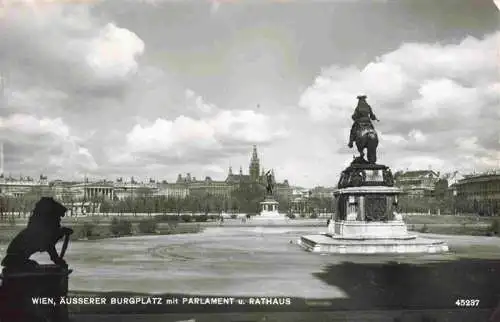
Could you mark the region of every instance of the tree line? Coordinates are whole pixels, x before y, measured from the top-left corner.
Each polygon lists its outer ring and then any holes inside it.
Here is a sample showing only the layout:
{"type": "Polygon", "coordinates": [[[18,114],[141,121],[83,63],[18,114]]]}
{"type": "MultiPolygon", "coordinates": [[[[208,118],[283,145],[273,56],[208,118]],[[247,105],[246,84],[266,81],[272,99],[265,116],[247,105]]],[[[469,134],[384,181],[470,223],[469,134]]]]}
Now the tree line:
{"type": "Polygon", "coordinates": [[[399,198],[399,211],[405,213],[425,213],[430,212],[435,214],[439,213],[444,214],[455,214],[459,213],[468,214],[476,214],[482,216],[489,216],[498,215],[500,208],[500,201],[491,199],[479,200],[472,200],[465,198],[458,198],[450,196],[438,197],[440,196],[425,196],[421,197],[403,196],[399,198]]]}
{"type": "MultiPolygon", "coordinates": [[[[175,213],[179,214],[186,213],[243,213],[254,215],[260,212],[260,204],[266,196],[265,187],[258,183],[241,184],[228,196],[212,194],[191,194],[185,197],[165,196],[153,196],[145,189],[137,191],[134,196],[121,199],[116,198],[112,200],[101,197],[86,199],[77,199],[68,192],[56,197],[53,191],[41,191],[34,189],[20,196],[15,197],[7,196],[0,198],[0,217],[7,213],[20,216],[29,214],[38,200],[43,196],[53,196],[69,208],[68,216],[77,215],[76,209],[83,203],[84,207],[80,210],[89,215],[100,213],[117,213],[121,214],[132,213],[160,214],[175,213]]],[[[295,207],[289,197],[277,195],[275,198],[279,204],[278,208],[280,212],[285,213],[300,212],[298,213],[332,212],[334,207],[333,199],[312,197],[295,207]]]]}

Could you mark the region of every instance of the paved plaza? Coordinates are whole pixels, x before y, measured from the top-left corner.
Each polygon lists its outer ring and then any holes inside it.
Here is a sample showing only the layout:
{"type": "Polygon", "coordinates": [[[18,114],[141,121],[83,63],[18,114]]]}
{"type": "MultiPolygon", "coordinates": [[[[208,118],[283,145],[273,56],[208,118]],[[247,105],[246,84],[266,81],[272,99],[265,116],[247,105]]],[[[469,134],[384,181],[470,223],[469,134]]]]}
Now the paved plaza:
{"type": "MultiPolygon", "coordinates": [[[[500,243],[497,237],[487,237],[425,234],[425,236],[445,240],[450,246],[450,254],[379,255],[375,256],[349,255],[323,255],[306,252],[295,243],[300,235],[323,232],[326,228],[318,227],[211,227],[198,234],[167,235],[161,236],[141,236],[89,241],[76,241],[71,244],[66,256],[74,271],[70,279],[70,291],[118,291],[152,293],[183,293],[204,295],[265,296],[284,296],[314,298],[344,298],[348,296],[342,288],[324,282],[318,277],[326,268],[344,263],[371,264],[394,262],[399,263],[423,264],[432,262],[455,261],[460,258],[488,260],[500,260],[500,243]]],[[[46,254],[35,255],[40,262],[49,262],[46,254]]]]}
{"type": "MultiPolygon", "coordinates": [[[[367,255],[323,255],[304,251],[296,242],[301,235],[324,232],[325,227],[207,227],[203,233],[159,236],[141,236],[88,241],[76,241],[71,244],[66,257],[74,271],[71,275],[69,289],[72,294],[112,292],[214,296],[233,296],[237,297],[280,296],[304,299],[327,300],[331,308],[351,311],[360,310],[395,309],[404,306],[413,309],[430,307],[439,310],[454,309],[454,299],[461,296],[480,297],[484,306],[476,311],[487,316],[498,300],[493,294],[500,294],[500,283],[494,278],[500,269],[500,243],[497,237],[458,236],[422,234],[426,237],[442,239],[448,243],[451,251],[447,254],[367,255]]],[[[212,319],[198,319],[195,321],[225,321],[221,312],[213,312],[212,319]]],[[[34,256],[40,262],[49,262],[46,254],[34,256]]],[[[295,316],[297,321],[309,321],[303,312],[295,316]]],[[[328,316],[325,312],[320,318],[336,321],[333,315],[328,316]]],[[[278,313],[272,313],[269,307],[269,317],[276,316],[276,321],[281,320],[278,313]]],[[[92,317],[85,315],[74,321],[85,321],[92,317]]],[[[201,312],[190,312],[195,316],[201,316],[201,312]]],[[[0,245],[0,251],[5,252],[5,245],[0,245]]],[[[301,310],[298,306],[289,309],[301,310]]]]}

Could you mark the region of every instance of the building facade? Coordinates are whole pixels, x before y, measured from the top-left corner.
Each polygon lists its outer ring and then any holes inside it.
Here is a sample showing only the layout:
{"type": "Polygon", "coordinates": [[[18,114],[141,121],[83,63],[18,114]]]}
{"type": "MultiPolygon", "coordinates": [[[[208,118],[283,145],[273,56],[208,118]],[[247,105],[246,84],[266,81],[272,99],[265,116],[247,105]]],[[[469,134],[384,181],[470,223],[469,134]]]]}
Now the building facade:
{"type": "Polygon", "coordinates": [[[458,181],[450,187],[454,199],[455,209],[457,212],[476,213],[483,215],[498,215],[500,210],[500,172],[495,172],[464,176],[464,178],[458,181]]]}
{"type": "MultiPolygon", "coordinates": [[[[140,197],[158,197],[185,198],[189,196],[213,196],[225,199],[231,198],[233,191],[243,184],[251,183],[266,184],[265,170],[261,166],[256,145],[252,150],[247,174],[243,174],[243,167],[239,168],[239,173],[234,173],[230,166],[226,178],[222,180],[215,180],[210,177],[200,180],[188,173],[184,176],[179,174],[175,183],[160,182],[150,179],[147,183],[135,181],[134,176],[127,180],[118,177],[115,181],[102,180],[93,181],[86,178],[81,182],[57,180],[48,182],[46,177],[42,176],[36,181],[28,177],[17,179],[9,177],[0,176],[0,195],[18,197],[35,189],[39,192],[43,190],[46,195],[53,196],[67,205],[75,205],[80,203],[83,208],[88,203],[98,203],[104,201],[117,201],[140,197]]],[[[276,198],[292,199],[292,190],[287,180],[275,184],[276,198]]]]}
{"type": "MultiPolygon", "coordinates": [[[[215,181],[211,177],[207,177],[203,180],[198,180],[189,173],[184,176],[179,174],[176,181],[178,185],[182,184],[186,186],[188,191],[186,196],[188,195],[205,196],[209,195],[224,198],[230,198],[233,191],[237,189],[240,185],[250,183],[258,183],[264,185],[266,184],[265,171],[261,166],[257,148],[254,144],[249,164],[248,173],[245,175],[241,166],[238,173],[234,173],[232,167],[228,167],[228,172],[225,180],[215,181]]],[[[275,184],[275,192],[277,198],[284,198],[291,199],[292,191],[287,179],[282,182],[275,184]]]]}
{"type": "Polygon", "coordinates": [[[156,195],[157,196],[169,197],[173,198],[177,198],[181,199],[186,198],[189,194],[189,189],[187,184],[180,182],[182,183],[171,183],[163,182],[158,185],[158,189],[156,195]]]}
{"type": "Polygon", "coordinates": [[[395,187],[396,186],[401,189],[406,193],[408,197],[433,197],[435,192],[436,184],[439,180],[440,173],[429,170],[420,170],[416,171],[396,172],[394,176],[395,187]]]}
{"type": "Polygon", "coordinates": [[[21,197],[26,194],[31,192],[35,192],[38,194],[48,194],[50,187],[46,177],[42,175],[36,180],[28,176],[26,177],[20,176],[19,178],[15,178],[11,176],[6,177],[2,173],[0,176],[0,196],[13,197],[21,197]]]}
{"type": "Polygon", "coordinates": [[[316,187],[310,190],[310,194],[312,198],[327,199],[329,198],[332,199],[334,198],[334,192],[335,188],[329,187],[324,187],[318,186],[320,187],[316,187]]]}

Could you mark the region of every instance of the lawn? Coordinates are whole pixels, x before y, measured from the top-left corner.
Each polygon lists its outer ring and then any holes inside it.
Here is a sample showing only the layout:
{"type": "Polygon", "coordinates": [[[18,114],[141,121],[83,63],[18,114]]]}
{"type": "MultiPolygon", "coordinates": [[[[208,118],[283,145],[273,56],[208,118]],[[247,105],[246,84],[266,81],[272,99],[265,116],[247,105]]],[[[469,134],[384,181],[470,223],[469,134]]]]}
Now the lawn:
{"type": "Polygon", "coordinates": [[[434,215],[429,216],[425,215],[404,215],[404,220],[408,225],[415,224],[463,224],[485,224],[490,225],[494,219],[500,220],[500,217],[490,217],[468,216],[438,215],[440,216],[434,215]]]}

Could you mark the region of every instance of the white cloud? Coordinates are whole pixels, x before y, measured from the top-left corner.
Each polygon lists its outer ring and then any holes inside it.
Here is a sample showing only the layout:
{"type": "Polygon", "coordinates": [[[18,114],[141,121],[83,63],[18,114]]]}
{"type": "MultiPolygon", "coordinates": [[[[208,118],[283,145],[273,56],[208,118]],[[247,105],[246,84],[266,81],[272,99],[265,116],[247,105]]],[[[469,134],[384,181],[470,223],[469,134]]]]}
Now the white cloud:
{"type": "Polygon", "coordinates": [[[29,87],[22,90],[6,91],[5,95],[5,99],[9,106],[13,107],[20,110],[45,110],[61,106],[63,102],[69,98],[67,94],[61,91],[47,88],[33,87],[29,87]]]}
{"type": "MultiPolygon", "coordinates": [[[[60,118],[54,119],[50,119],[46,118],[38,119],[31,115],[19,114],[13,114],[6,118],[0,118],[0,129],[4,132],[9,131],[13,131],[19,134],[23,135],[36,136],[46,134],[52,134],[58,137],[65,138],[69,136],[69,129],[60,118]]],[[[7,135],[4,139],[9,139],[7,135]]]]}
{"type": "Polygon", "coordinates": [[[185,92],[185,96],[187,103],[188,107],[189,107],[193,108],[196,112],[209,113],[210,113],[217,109],[215,105],[205,102],[201,96],[197,95],[194,91],[190,89],[186,89],[185,92]]]}
{"type": "MultiPolygon", "coordinates": [[[[476,92],[498,83],[497,62],[497,55],[500,32],[480,40],[469,38],[456,45],[405,44],[395,51],[379,57],[376,62],[371,63],[361,70],[352,67],[344,68],[333,66],[327,69],[316,78],[314,84],[305,90],[300,99],[299,105],[308,110],[315,119],[319,118],[318,112],[330,115],[344,115],[346,111],[351,111],[357,95],[364,92],[369,96],[369,100],[381,106],[398,102],[402,105],[393,108],[391,112],[407,113],[412,98],[420,100],[428,100],[438,105],[454,103],[463,105],[477,99],[476,92]]],[[[411,117],[422,117],[419,111],[411,117]]]]}
{"type": "Polygon", "coordinates": [[[221,5],[221,1],[217,0],[211,0],[211,3],[210,10],[212,14],[216,14],[218,11],[221,5]]]}
{"type": "Polygon", "coordinates": [[[388,102],[400,99],[405,94],[407,87],[411,85],[413,80],[405,73],[400,65],[390,62],[379,61],[381,62],[370,63],[361,71],[360,76],[362,83],[358,85],[354,84],[352,85],[361,87],[362,92],[369,91],[376,93],[379,100],[386,102],[388,102]]]}
{"type": "MultiPolygon", "coordinates": [[[[7,147],[5,152],[8,158],[15,158],[19,162],[11,162],[10,165],[15,167],[21,165],[26,169],[30,169],[32,175],[36,175],[37,171],[56,173],[60,175],[71,176],[96,169],[97,165],[89,150],[80,144],[81,140],[77,137],[73,136],[68,126],[59,118],[38,118],[32,115],[24,114],[13,114],[7,117],[0,117],[0,140],[5,143],[7,147]]],[[[6,167],[5,172],[21,170],[18,168],[10,169],[6,167]]]]}
{"type": "MultiPolygon", "coordinates": [[[[274,27],[262,29],[263,33],[227,40],[219,38],[215,52],[196,40],[185,42],[190,23],[155,15],[159,26],[166,21],[173,26],[166,35],[162,29],[143,28],[142,23],[151,24],[149,19],[129,19],[147,10],[171,10],[163,6],[153,8],[115,1],[84,0],[78,5],[48,0],[11,0],[0,18],[0,67],[9,66],[11,74],[8,96],[11,108],[0,111],[0,133],[6,141],[10,159],[6,163],[10,169],[51,169],[50,177],[54,178],[64,171],[71,174],[88,171],[111,177],[118,173],[124,176],[149,174],[166,179],[180,172],[193,172],[200,178],[208,174],[220,180],[231,163],[236,173],[241,164],[246,171],[252,144],[258,144],[264,167],[275,168],[280,181],[287,176],[294,183],[335,185],[339,172],[356,152],[345,147],[356,96],[366,92],[381,122],[376,124],[380,137],[379,161],[395,167],[482,167],[497,164],[500,139],[498,128],[500,83],[498,79],[498,35],[480,39],[468,38],[456,45],[406,43],[394,51],[380,56],[365,66],[332,66],[325,68],[296,104],[287,100],[297,94],[289,88],[298,88],[301,75],[307,74],[309,51],[318,50],[310,47],[297,52],[302,42],[287,31],[268,34],[274,27]],[[192,51],[191,44],[208,56],[221,74],[197,77],[195,73],[203,63],[192,51]],[[221,106],[236,106],[235,110],[222,109],[208,102],[187,86],[210,96],[221,106]],[[222,79],[230,79],[236,88],[215,84],[222,79]],[[148,47],[138,34],[155,43],[148,47]],[[222,63],[216,57],[230,57],[222,63]],[[197,60],[192,67],[190,63],[194,56],[197,60]],[[315,122],[307,120],[308,112],[315,122]],[[262,106],[252,111],[258,103],[262,106]]],[[[208,16],[209,2],[204,13],[212,28],[223,21],[226,2],[213,20],[208,16]]],[[[169,0],[129,0],[157,4],[169,0]]]]}
{"type": "Polygon", "coordinates": [[[218,178],[211,178],[217,180],[221,178],[225,174],[226,174],[228,169],[225,169],[218,165],[214,164],[208,164],[210,165],[205,165],[202,169],[203,172],[216,174],[218,178]]]}
{"type": "Polygon", "coordinates": [[[475,151],[481,148],[480,147],[478,144],[478,138],[476,137],[471,137],[469,138],[460,138],[455,141],[457,145],[461,150],[466,151],[475,151]]]}
{"type": "Polygon", "coordinates": [[[0,27],[4,32],[0,34],[0,44],[5,52],[1,55],[11,65],[30,66],[30,74],[42,74],[44,79],[64,75],[64,82],[59,86],[88,86],[93,87],[107,85],[123,82],[137,71],[138,65],[137,59],[144,51],[144,42],[132,31],[122,28],[111,22],[101,22],[90,14],[91,2],[72,5],[59,2],[48,3],[41,1],[33,1],[23,0],[4,4],[3,9],[6,14],[0,18],[0,27]]]}
{"type": "Polygon", "coordinates": [[[333,66],[325,69],[303,93],[298,105],[308,111],[312,120],[324,122],[336,130],[331,132],[340,146],[344,146],[351,121],[350,116],[354,109],[357,95],[364,93],[368,95],[368,100],[381,122],[375,124],[380,133],[380,152],[384,157],[380,162],[393,162],[402,166],[421,167],[426,163],[436,166],[483,168],[492,164],[500,146],[491,146],[491,135],[500,136],[498,125],[500,121],[499,109],[500,95],[498,79],[498,51],[500,40],[500,32],[478,39],[468,37],[457,44],[404,44],[396,50],[381,56],[362,69],[333,66]],[[411,161],[417,150],[420,156],[411,161]],[[463,154],[471,157],[457,158],[463,154]]]}
{"type": "Polygon", "coordinates": [[[402,157],[397,160],[393,166],[397,169],[405,169],[403,170],[410,169],[408,170],[416,169],[423,170],[432,169],[437,170],[445,168],[450,165],[442,159],[438,157],[427,155],[413,155],[415,156],[402,157]]]}
{"type": "Polygon", "coordinates": [[[141,162],[142,158],[154,159],[159,162],[163,159],[183,159],[187,160],[197,159],[206,162],[224,155],[228,149],[240,152],[246,152],[252,144],[267,144],[276,140],[286,137],[288,133],[280,124],[276,125],[270,117],[250,110],[237,110],[233,111],[219,109],[214,105],[206,102],[191,90],[186,90],[187,105],[194,100],[198,109],[202,112],[200,117],[190,117],[182,115],[171,120],[160,117],[150,124],[136,124],[126,136],[126,146],[122,152],[117,153],[113,152],[111,158],[114,163],[127,162],[125,163],[141,162]],[[205,115],[208,109],[211,115],[205,115]]]}
{"type": "Polygon", "coordinates": [[[397,134],[387,134],[380,131],[379,130],[378,137],[379,135],[379,140],[390,143],[391,145],[396,144],[408,143],[404,136],[397,134]]]}
{"type": "Polygon", "coordinates": [[[215,130],[206,121],[196,120],[187,117],[181,116],[172,121],[163,119],[157,119],[152,125],[144,126],[137,124],[127,136],[127,141],[131,150],[135,152],[166,151],[175,151],[177,148],[179,152],[187,148],[212,149],[217,148],[217,142],[214,136],[215,130]]]}
{"type": "Polygon", "coordinates": [[[127,76],[136,71],[138,67],[136,58],[144,52],[144,42],[134,33],[126,29],[118,27],[110,22],[101,30],[98,37],[90,40],[88,52],[86,56],[86,62],[95,72],[99,76],[107,78],[122,78],[127,76]]]}
{"type": "Polygon", "coordinates": [[[468,88],[457,83],[452,80],[446,78],[438,79],[424,80],[422,84],[418,89],[419,97],[415,100],[411,102],[410,108],[413,108],[411,115],[423,118],[439,117],[441,118],[452,117],[462,118],[472,116],[482,107],[477,105],[482,101],[478,88],[468,88]]]}
{"type": "Polygon", "coordinates": [[[414,142],[419,143],[423,143],[427,141],[427,137],[419,130],[414,129],[410,131],[408,135],[414,142]]]}

